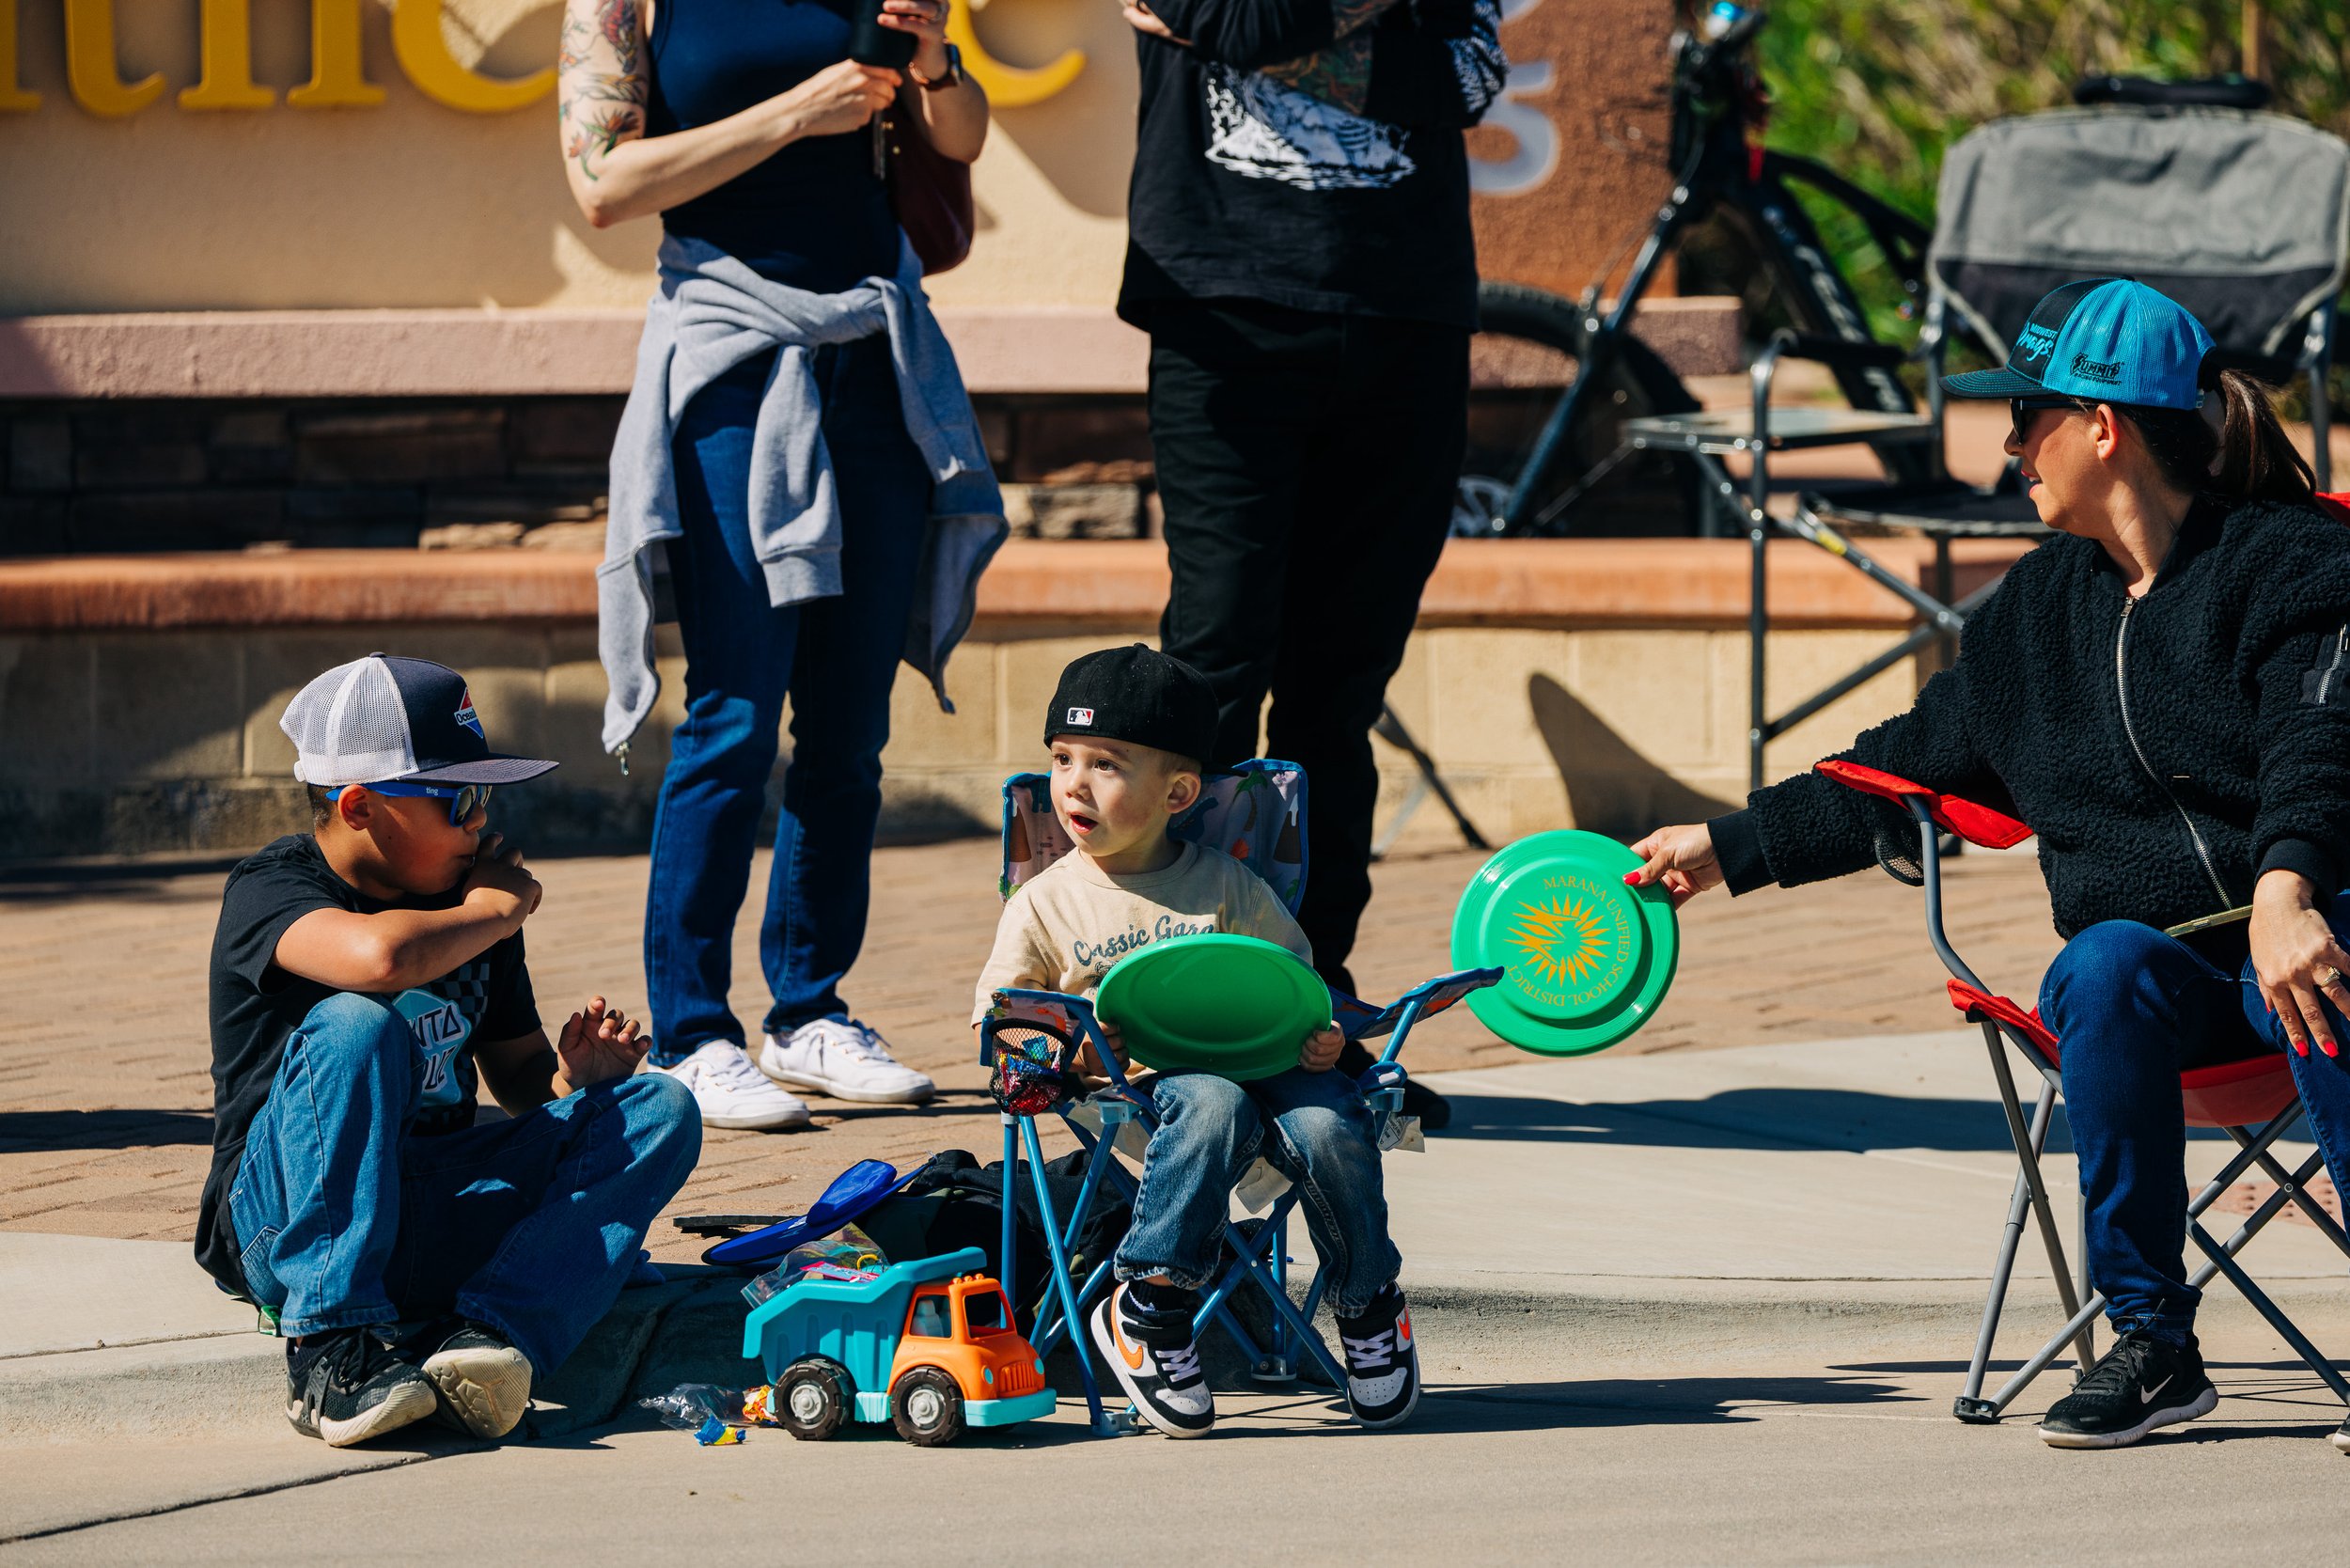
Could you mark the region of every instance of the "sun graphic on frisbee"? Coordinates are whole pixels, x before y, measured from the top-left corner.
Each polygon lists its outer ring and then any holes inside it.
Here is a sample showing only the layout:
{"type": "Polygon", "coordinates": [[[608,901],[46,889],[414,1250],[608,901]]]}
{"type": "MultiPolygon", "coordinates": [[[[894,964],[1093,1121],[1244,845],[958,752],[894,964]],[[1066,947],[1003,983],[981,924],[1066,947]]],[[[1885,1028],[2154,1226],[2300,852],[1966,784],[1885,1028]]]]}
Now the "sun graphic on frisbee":
{"type": "Polygon", "coordinates": [[[1606,956],[1602,923],[1596,913],[1568,898],[1554,898],[1546,903],[1523,905],[1517,912],[1510,940],[1525,956],[1525,962],[1554,987],[1585,982],[1606,956]]]}

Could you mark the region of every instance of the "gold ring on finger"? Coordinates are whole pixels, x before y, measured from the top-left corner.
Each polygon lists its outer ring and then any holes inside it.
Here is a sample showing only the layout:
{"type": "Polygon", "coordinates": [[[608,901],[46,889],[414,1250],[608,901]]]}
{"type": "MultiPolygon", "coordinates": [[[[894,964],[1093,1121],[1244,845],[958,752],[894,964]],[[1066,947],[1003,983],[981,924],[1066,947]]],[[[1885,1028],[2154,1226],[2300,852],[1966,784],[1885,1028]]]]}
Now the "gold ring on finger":
{"type": "Polygon", "coordinates": [[[2316,983],[2321,987],[2330,987],[2340,984],[2343,978],[2341,971],[2331,966],[2321,966],[2315,974],[2316,983]]]}

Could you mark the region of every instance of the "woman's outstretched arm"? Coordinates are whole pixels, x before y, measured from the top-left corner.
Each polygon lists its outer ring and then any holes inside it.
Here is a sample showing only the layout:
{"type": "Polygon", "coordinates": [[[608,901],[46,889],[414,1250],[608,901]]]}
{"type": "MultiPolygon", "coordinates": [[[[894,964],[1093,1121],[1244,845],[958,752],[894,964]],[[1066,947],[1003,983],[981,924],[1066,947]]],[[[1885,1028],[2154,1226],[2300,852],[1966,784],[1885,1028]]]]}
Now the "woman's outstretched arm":
{"type": "Polygon", "coordinates": [[[797,86],[712,125],[653,137],[645,135],[650,71],[646,49],[647,13],[640,0],[567,0],[558,61],[558,115],[567,181],[585,216],[596,228],[660,212],[714,189],[800,137],[848,133],[861,129],[890,102],[901,82],[898,72],[842,60],[797,86]]]}

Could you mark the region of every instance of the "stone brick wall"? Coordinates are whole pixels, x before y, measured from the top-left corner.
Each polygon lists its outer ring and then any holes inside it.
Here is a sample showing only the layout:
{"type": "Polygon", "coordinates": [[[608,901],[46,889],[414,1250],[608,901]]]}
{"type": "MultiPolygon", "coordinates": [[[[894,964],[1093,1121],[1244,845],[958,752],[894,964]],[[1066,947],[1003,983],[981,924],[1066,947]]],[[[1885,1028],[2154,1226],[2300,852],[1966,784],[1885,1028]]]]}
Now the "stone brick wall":
{"type": "MultiPolygon", "coordinates": [[[[598,745],[606,685],[595,651],[593,558],[553,551],[364,551],[70,557],[0,565],[0,858],[249,848],[304,820],[278,717],[298,687],[321,669],[376,649],[437,657],[463,670],[496,744],[563,766],[500,803],[500,819],[538,849],[641,846],[682,699],[683,669],[673,626],[658,629],[661,697],[622,768],[598,745]]],[[[1714,814],[1745,792],[1747,553],[1742,541],[1454,541],[1434,574],[1390,701],[1492,840],[1568,825],[1617,833],[1714,814]]],[[[901,671],[886,757],[885,828],[896,835],[992,830],[1002,776],[1037,764],[1036,726],[1060,667],[1078,652],[1152,635],[1168,587],[1163,548],[1143,540],[1009,545],[980,585],[979,613],[948,677],[957,713],[940,713],[924,680],[901,671]]],[[[1778,711],[1899,636],[1906,608],[1823,552],[1787,541],[1771,550],[1770,702],[1778,711]]],[[[1888,669],[1772,744],[1770,772],[1799,770],[1909,702],[1935,654],[1888,669]]],[[[2017,547],[1985,541],[1960,548],[1961,592],[2004,569],[2017,547]]],[[[1400,808],[1416,777],[1405,752],[1380,745],[1385,815],[1400,808]]],[[[1452,842],[1449,822],[1431,804],[1414,818],[1410,838],[1452,842]]],[[[1922,574],[1931,552],[1881,541],[1888,569],[1922,574]]]]}
{"type": "MultiPolygon", "coordinates": [[[[623,399],[596,396],[387,400],[153,400],[0,403],[0,556],[272,547],[470,547],[601,549],[607,460],[623,399]]],[[[979,397],[976,401],[1017,533],[1047,538],[1133,538],[1152,531],[1151,452],[1139,398],[979,397]]]]}

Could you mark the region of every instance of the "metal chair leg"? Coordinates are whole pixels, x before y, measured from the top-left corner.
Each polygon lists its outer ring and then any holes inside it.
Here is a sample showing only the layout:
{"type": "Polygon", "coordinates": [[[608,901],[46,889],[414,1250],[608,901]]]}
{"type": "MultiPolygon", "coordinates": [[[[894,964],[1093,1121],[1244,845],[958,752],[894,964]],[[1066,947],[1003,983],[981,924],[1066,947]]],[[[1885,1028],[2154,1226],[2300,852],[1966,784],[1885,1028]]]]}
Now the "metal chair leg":
{"type": "MultiPolygon", "coordinates": [[[[2078,1316],[2079,1305],[2039,1165],[2038,1155],[2025,1123],[2002,1038],[1996,1026],[1986,1022],[1982,1026],[1999,1089],[2012,1139],[2030,1189],[2030,1201],[2050,1263],[2061,1304],[2070,1318],[2078,1316]]],[[[2089,1341],[2083,1333],[2078,1344],[2083,1368],[2092,1364],[2089,1341]]]]}
{"type": "MultiPolygon", "coordinates": [[[[2020,1165],[2012,1188],[2010,1210],[2002,1232],[1965,1388],[1952,1405],[1955,1418],[1974,1424],[1997,1421],[2001,1406],[1981,1397],[2002,1313],[2029,1200],[2029,1183],[2020,1165]]],[[[2030,1141],[2035,1156],[2044,1146],[2046,1129],[2052,1117],[2056,1090],[2044,1082],[2030,1122],[2030,1141]]]]}
{"type": "Polygon", "coordinates": [[[2226,1249],[2212,1239],[2200,1224],[2190,1223],[2187,1235],[2214,1264],[2346,1406],[2350,1404],[2350,1386],[2328,1361],[2248,1275],[2226,1249]]]}

